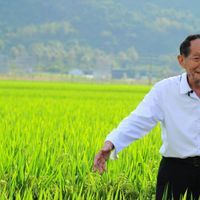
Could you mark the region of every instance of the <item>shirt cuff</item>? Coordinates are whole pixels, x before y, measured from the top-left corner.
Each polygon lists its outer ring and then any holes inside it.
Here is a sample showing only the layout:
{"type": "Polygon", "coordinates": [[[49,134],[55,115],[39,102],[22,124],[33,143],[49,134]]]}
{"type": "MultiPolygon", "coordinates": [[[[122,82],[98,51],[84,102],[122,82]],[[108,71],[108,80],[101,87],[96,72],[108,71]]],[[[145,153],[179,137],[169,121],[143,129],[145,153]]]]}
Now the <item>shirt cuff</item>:
{"type": "Polygon", "coordinates": [[[110,158],[112,160],[114,160],[118,159],[119,156],[118,155],[116,149],[114,149],[111,151],[110,158]]]}

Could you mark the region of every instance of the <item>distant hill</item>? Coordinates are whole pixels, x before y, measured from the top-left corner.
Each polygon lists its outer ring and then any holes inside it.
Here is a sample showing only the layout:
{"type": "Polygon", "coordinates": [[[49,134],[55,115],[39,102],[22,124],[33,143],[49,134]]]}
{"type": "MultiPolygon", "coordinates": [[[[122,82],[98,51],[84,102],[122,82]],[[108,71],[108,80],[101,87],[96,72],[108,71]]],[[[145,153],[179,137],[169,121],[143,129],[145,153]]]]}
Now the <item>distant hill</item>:
{"type": "MultiPolygon", "coordinates": [[[[98,68],[97,63],[101,62],[114,68],[126,68],[130,69],[134,68],[140,75],[144,75],[145,65],[151,62],[157,70],[161,65],[172,74],[178,72],[177,64],[175,60],[179,44],[188,34],[195,33],[199,33],[200,15],[199,11],[200,1],[172,0],[165,1],[155,0],[151,2],[142,0],[138,1],[134,0],[103,0],[99,1],[95,0],[51,0],[47,1],[37,0],[20,0],[14,1],[9,0],[0,2],[0,54],[14,58],[29,58],[30,64],[32,68],[37,71],[43,71],[67,73],[72,68],[90,69],[98,68]],[[36,59],[40,61],[32,61],[36,59]]],[[[16,69],[19,65],[15,61],[12,67],[16,69]]],[[[159,69],[156,73],[161,73],[163,69],[159,69]]]]}

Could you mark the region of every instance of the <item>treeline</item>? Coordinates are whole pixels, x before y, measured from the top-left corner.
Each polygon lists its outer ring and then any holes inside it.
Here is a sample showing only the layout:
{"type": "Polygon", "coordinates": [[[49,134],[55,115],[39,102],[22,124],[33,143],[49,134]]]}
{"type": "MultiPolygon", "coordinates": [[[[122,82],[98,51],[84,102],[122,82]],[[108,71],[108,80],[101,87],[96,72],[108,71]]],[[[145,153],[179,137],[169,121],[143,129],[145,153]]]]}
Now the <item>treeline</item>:
{"type": "MultiPolygon", "coordinates": [[[[130,48],[125,51],[123,51],[116,53],[107,53],[99,49],[95,49],[88,46],[84,46],[77,43],[70,46],[65,45],[59,41],[50,41],[47,43],[35,43],[27,47],[22,44],[20,44],[11,48],[10,55],[8,59],[12,61],[7,64],[7,71],[12,72],[18,73],[27,72],[38,73],[42,72],[53,73],[61,73],[68,74],[71,70],[76,69],[81,70],[86,73],[92,73],[95,71],[106,71],[108,72],[112,70],[129,70],[136,74],[131,77],[149,76],[150,71],[154,77],[162,77],[167,75],[171,75],[175,74],[179,70],[174,63],[175,58],[173,55],[169,56],[145,57],[140,55],[134,47],[130,48]],[[176,66],[173,68],[169,66],[176,66]]],[[[0,65],[1,63],[1,56],[0,58],[0,65]]]]}

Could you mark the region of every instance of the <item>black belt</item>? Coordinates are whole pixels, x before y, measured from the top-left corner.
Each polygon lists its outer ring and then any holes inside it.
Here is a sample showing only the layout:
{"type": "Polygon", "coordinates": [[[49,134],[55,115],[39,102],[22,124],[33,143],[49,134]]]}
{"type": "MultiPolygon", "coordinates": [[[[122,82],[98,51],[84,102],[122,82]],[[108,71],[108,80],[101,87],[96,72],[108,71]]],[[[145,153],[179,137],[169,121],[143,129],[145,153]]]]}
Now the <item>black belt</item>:
{"type": "Polygon", "coordinates": [[[188,164],[195,167],[200,167],[200,156],[195,156],[195,157],[179,158],[167,157],[163,157],[163,159],[167,161],[171,161],[176,162],[182,164],[188,164]]]}

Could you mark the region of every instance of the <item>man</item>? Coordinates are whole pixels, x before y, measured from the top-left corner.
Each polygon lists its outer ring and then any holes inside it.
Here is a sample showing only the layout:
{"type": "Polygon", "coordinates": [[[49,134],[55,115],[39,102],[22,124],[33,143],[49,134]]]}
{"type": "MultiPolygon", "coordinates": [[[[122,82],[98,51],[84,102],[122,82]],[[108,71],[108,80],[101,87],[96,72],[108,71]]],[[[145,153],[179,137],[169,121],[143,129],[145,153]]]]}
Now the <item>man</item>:
{"type": "Polygon", "coordinates": [[[94,162],[94,170],[98,171],[102,174],[106,168],[106,161],[110,156],[110,154],[116,158],[118,152],[135,140],[140,138],[150,131],[158,122],[161,122],[162,134],[162,139],[163,143],[159,152],[163,155],[160,165],[157,178],[156,195],[156,200],[161,200],[166,187],[168,192],[168,199],[172,199],[172,196],[176,200],[187,191],[187,199],[190,199],[191,195],[197,200],[200,195],[200,34],[188,36],[182,43],[180,46],[180,54],[177,58],[180,65],[185,69],[185,73],[181,75],[165,79],[157,83],[133,112],[119,124],[118,128],[112,131],[107,137],[104,146],[95,157],[94,162]]]}

